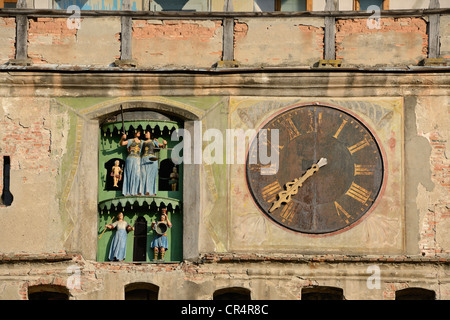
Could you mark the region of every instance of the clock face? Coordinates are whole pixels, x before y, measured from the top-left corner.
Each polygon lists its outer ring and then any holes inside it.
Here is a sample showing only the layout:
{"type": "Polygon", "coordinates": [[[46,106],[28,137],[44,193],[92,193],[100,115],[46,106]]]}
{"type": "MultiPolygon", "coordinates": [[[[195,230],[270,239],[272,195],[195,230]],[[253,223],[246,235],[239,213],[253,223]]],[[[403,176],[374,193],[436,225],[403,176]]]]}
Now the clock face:
{"type": "Polygon", "coordinates": [[[272,118],[261,127],[257,136],[250,144],[246,164],[247,183],[254,200],[262,212],[276,223],[293,231],[310,234],[323,234],[332,233],[349,227],[363,217],[372,207],[382,188],[384,172],[382,154],[375,138],[364,124],[348,113],[329,106],[312,105],[295,107],[281,113],[272,118]],[[278,170],[266,160],[261,160],[260,150],[264,148],[272,160],[271,152],[278,153],[278,170]],[[275,140],[272,130],[278,130],[278,145],[275,140]]]}

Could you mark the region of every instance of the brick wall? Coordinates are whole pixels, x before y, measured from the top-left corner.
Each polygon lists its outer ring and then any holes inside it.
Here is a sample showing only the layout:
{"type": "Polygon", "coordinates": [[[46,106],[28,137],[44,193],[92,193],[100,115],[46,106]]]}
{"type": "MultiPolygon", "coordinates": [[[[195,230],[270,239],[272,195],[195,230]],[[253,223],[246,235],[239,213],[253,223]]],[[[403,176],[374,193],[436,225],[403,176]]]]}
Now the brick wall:
{"type": "Polygon", "coordinates": [[[72,27],[67,18],[37,18],[29,19],[28,42],[28,55],[34,64],[58,64],[81,65],[91,65],[108,66],[120,57],[120,17],[112,17],[110,18],[84,18],[80,19],[80,29],[72,27]]]}
{"type": "MultiPolygon", "coordinates": [[[[34,121],[26,124],[21,123],[20,120],[13,120],[6,116],[0,119],[0,128],[3,128],[0,137],[0,194],[3,189],[3,156],[9,156],[11,161],[11,181],[17,172],[21,172],[22,182],[24,184],[28,183],[30,178],[33,179],[39,176],[40,173],[57,169],[51,169],[51,162],[50,158],[51,146],[51,135],[49,130],[44,125],[45,119],[37,114],[34,121]]],[[[11,191],[14,195],[13,189],[19,190],[20,186],[16,185],[10,185],[11,191]]]]}
{"type": "MultiPolygon", "coordinates": [[[[285,67],[314,66],[323,57],[324,25],[324,17],[286,17],[282,18],[274,17],[252,18],[236,18],[234,47],[236,60],[246,67],[285,67]]],[[[147,20],[133,19],[132,32],[132,55],[140,67],[151,68],[209,68],[222,59],[223,43],[223,34],[222,21],[213,18],[201,20],[147,20]]],[[[370,20],[366,18],[337,18],[336,23],[336,58],[344,60],[344,66],[395,66],[416,65],[427,57],[428,45],[427,24],[426,17],[382,17],[379,28],[371,28],[370,20]]],[[[103,17],[80,17],[80,29],[69,28],[67,18],[38,17],[29,19],[28,52],[29,57],[36,65],[49,64],[83,65],[108,67],[120,57],[121,20],[119,16],[103,17]]],[[[2,18],[0,20],[0,38],[8,40],[0,44],[0,64],[6,63],[9,59],[14,58],[15,28],[15,18],[2,18]]],[[[449,39],[448,33],[450,17],[442,14],[440,27],[441,57],[450,58],[449,39]]]]}
{"type": "Polygon", "coordinates": [[[447,140],[438,131],[434,131],[429,134],[429,139],[432,150],[430,160],[432,175],[432,180],[435,184],[436,194],[448,195],[443,197],[429,196],[428,201],[427,212],[424,214],[419,245],[421,250],[424,255],[429,256],[446,254],[450,254],[450,249],[448,246],[448,227],[450,224],[450,205],[448,196],[450,193],[450,161],[446,154],[447,140]]]}
{"type": "Polygon", "coordinates": [[[223,30],[222,31],[222,21],[163,20],[133,20],[132,37],[132,47],[133,57],[141,67],[172,68],[170,67],[195,68],[209,68],[217,62],[221,60],[222,54],[223,30]]]}
{"type": "Polygon", "coordinates": [[[314,19],[310,20],[298,19],[274,19],[240,19],[235,25],[235,39],[234,43],[235,55],[235,59],[239,62],[241,66],[252,67],[269,66],[267,67],[311,66],[318,62],[323,56],[324,42],[324,34],[323,19],[314,19]]]}
{"type": "Polygon", "coordinates": [[[425,20],[421,18],[380,18],[380,28],[368,28],[368,19],[338,19],[336,22],[336,59],[344,59],[345,66],[352,65],[376,66],[399,65],[416,65],[422,60],[427,58],[428,45],[427,24],[425,20]]]}

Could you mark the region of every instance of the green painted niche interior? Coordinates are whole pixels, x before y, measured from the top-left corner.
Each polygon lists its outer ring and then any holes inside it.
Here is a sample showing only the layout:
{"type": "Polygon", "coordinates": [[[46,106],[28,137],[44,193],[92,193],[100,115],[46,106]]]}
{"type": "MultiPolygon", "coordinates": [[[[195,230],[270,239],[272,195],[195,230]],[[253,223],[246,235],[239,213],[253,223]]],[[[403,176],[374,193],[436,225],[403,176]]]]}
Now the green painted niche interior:
{"type": "Polygon", "coordinates": [[[143,131],[150,129],[152,133],[152,138],[156,137],[161,143],[164,139],[168,142],[167,149],[159,150],[158,163],[157,192],[156,196],[143,196],[123,197],[121,190],[121,181],[118,188],[113,187],[110,171],[114,161],[118,160],[124,165],[127,155],[126,146],[119,146],[122,129],[122,122],[111,122],[103,124],[99,131],[99,150],[98,211],[98,240],[97,261],[103,262],[108,260],[109,252],[112,240],[116,231],[114,229],[103,232],[106,224],[116,221],[117,214],[121,212],[124,214],[124,220],[135,227],[137,222],[146,224],[146,235],[136,235],[134,231],[129,232],[127,238],[127,245],[125,261],[153,262],[153,251],[150,245],[155,235],[151,227],[152,221],[158,221],[161,208],[167,208],[168,217],[173,226],[166,231],[170,247],[166,252],[164,262],[178,262],[182,260],[183,244],[183,230],[182,203],[183,185],[181,177],[183,176],[183,168],[182,164],[177,165],[179,177],[177,189],[172,191],[168,181],[174,165],[171,159],[171,149],[179,142],[170,140],[172,132],[182,127],[182,123],[174,121],[153,120],[139,121],[134,120],[124,122],[127,139],[132,138],[134,130],[141,130],[141,140],[144,136],[143,131]],[[142,255],[142,248],[144,244],[145,256],[142,255]]]}

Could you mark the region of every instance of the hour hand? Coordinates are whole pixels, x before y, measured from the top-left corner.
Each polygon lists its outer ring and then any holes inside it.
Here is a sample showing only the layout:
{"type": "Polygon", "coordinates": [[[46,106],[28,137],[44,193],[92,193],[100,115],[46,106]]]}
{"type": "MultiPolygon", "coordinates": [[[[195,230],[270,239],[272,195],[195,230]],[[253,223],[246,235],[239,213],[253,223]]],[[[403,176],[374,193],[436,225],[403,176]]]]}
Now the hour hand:
{"type": "Polygon", "coordinates": [[[327,164],[327,158],[321,158],[318,163],[313,165],[303,176],[298,179],[297,178],[290,182],[286,183],[286,190],[281,191],[278,195],[278,200],[274,202],[272,206],[269,210],[270,213],[279,208],[282,203],[288,203],[293,195],[297,194],[298,190],[302,185],[304,181],[305,181],[310,177],[322,167],[327,164]]]}

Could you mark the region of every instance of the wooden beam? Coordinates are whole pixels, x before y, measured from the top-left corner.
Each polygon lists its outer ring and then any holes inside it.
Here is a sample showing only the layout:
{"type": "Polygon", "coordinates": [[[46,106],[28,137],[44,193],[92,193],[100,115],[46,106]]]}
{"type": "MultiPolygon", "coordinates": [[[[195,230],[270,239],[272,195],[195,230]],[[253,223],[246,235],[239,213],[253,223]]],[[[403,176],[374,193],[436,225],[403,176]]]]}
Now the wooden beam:
{"type": "MultiPolygon", "coordinates": [[[[428,33],[428,59],[437,59],[440,55],[440,14],[429,14],[428,33]]],[[[430,0],[429,9],[436,9],[440,8],[439,0],[430,0]]]]}
{"type": "MultiPolygon", "coordinates": [[[[340,11],[336,10],[332,12],[328,11],[312,11],[276,12],[201,12],[179,11],[159,11],[155,12],[151,11],[127,11],[83,10],[83,17],[114,17],[129,16],[135,19],[160,20],[163,19],[184,19],[205,20],[231,18],[237,19],[240,18],[253,18],[257,19],[272,18],[293,18],[316,17],[324,17],[331,16],[337,18],[362,18],[369,17],[374,13],[363,11],[340,11]]],[[[45,9],[20,9],[12,8],[0,11],[0,17],[9,17],[21,14],[27,15],[30,18],[40,17],[63,18],[67,18],[74,13],[63,10],[45,9]]],[[[421,17],[432,14],[446,15],[450,15],[450,8],[442,8],[438,9],[413,9],[391,10],[383,12],[383,17],[421,17]]]]}
{"type": "MultiPolygon", "coordinates": [[[[230,62],[234,61],[234,17],[226,17],[222,19],[223,27],[223,47],[222,60],[218,64],[225,66],[229,66],[230,62]]],[[[225,0],[224,8],[225,12],[232,12],[234,9],[232,0],[225,0]]]]}
{"type": "Polygon", "coordinates": [[[28,39],[28,19],[26,15],[17,15],[16,18],[16,48],[15,59],[18,60],[26,60],[28,57],[27,47],[28,39]]]}
{"type": "MultiPolygon", "coordinates": [[[[333,60],[336,58],[335,39],[335,20],[336,20],[334,16],[326,16],[324,19],[325,26],[324,43],[324,60],[333,60]]],[[[325,11],[336,11],[336,4],[334,0],[326,0],[325,11]]]]}
{"type": "Polygon", "coordinates": [[[234,59],[234,19],[232,18],[226,18],[224,19],[223,20],[223,55],[222,60],[225,61],[233,61],[234,59]]]}
{"type": "Polygon", "coordinates": [[[234,10],[233,4],[232,0],[225,0],[224,3],[224,10],[222,11],[227,12],[233,12],[234,10]]]}
{"type": "Polygon", "coordinates": [[[274,9],[274,11],[281,11],[281,0],[275,0],[274,9]]]}

